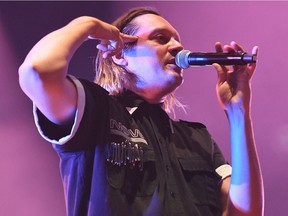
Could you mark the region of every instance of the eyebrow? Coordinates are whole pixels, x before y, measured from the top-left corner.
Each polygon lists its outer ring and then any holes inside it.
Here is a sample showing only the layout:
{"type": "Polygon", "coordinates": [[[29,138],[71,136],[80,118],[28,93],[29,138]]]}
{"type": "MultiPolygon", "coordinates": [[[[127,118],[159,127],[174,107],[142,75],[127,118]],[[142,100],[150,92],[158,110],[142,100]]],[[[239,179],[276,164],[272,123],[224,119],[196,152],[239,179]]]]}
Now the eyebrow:
{"type": "Polygon", "coordinates": [[[151,30],[153,31],[149,33],[149,37],[154,35],[158,33],[165,32],[163,33],[168,33],[168,34],[173,36],[179,43],[180,41],[180,37],[178,33],[177,32],[173,32],[169,30],[166,28],[157,28],[153,30],[151,30]]]}

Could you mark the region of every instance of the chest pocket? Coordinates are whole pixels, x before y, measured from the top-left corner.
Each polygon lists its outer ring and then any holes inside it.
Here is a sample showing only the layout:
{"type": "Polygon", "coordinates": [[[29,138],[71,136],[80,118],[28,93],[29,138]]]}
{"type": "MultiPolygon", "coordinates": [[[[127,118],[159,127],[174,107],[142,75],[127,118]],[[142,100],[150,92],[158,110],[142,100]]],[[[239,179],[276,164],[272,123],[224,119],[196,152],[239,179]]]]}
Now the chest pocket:
{"type": "Polygon", "coordinates": [[[142,168],[136,165],[132,167],[128,165],[123,165],[119,166],[108,162],[107,165],[107,179],[110,186],[117,190],[118,190],[127,195],[132,197],[137,196],[141,197],[142,196],[151,196],[154,192],[156,188],[156,176],[157,178],[156,172],[155,155],[153,150],[147,149],[143,149],[143,157],[142,168]]]}
{"type": "Polygon", "coordinates": [[[175,147],[174,151],[184,179],[188,189],[192,195],[193,202],[201,208],[213,209],[212,211],[217,215],[221,210],[219,195],[219,184],[221,177],[216,173],[214,168],[215,164],[214,157],[214,145],[210,136],[204,125],[200,124],[194,124],[186,122],[181,122],[179,123],[174,123],[174,128],[177,133],[173,138],[175,147]]]}
{"type": "Polygon", "coordinates": [[[200,158],[195,159],[189,159],[177,158],[180,165],[186,182],[188,187],[193,195],[194,203],[200,206],[205,206],[214,209],[215,212],[221,212],[220,202],[219,197],[219,183],[221,178],[208,163],[200,158]]]}

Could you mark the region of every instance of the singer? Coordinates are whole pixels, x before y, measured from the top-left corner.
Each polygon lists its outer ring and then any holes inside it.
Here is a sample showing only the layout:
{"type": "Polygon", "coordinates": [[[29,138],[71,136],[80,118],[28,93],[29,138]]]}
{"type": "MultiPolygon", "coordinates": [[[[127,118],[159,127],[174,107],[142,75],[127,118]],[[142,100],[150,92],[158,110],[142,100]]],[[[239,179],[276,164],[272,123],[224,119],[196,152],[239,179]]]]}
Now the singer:
{"type": "MultiPolygon", "coordinates": [[[[217,216],[224,215],[263,216],[263,190],[262,179],[253,132],[250,109],[251,79],[256,67],[256,62],[234,67],[212,64],[218,74],[217,91],[220,105],[227,115],[230,126],[231,148],[232,169],[206,127],[200,123],[177,120],[173,115],[173,106],[184,107],[174,96],[174,91],[183,83],[183,69],[176,65],[175,57],[183,48],[176,29],[153,8],[133,8],[111,24],[90,16],[78,17],[65,26],[46,35],[30,51],[19,69],[19,80],[21,88],[33,102],[35,121],[42,137],[50,142],[60,158],[60,169],[65,193],[68,216],[115,216],[137,216],[141,215],[158,216],[217,216]],[[96,64],[96,80],[91,81],[69,75],[69,63],[74,53],[87,40],[99,40],[96,64]]],[[[225,52],[229,53],[244,52],[243,48],[236,42],[223,46],[218,41],[215,45],[216,52],[225,52]]],[[[258,48],[254,46],[252,55],[257,55],[258,48]]]]}

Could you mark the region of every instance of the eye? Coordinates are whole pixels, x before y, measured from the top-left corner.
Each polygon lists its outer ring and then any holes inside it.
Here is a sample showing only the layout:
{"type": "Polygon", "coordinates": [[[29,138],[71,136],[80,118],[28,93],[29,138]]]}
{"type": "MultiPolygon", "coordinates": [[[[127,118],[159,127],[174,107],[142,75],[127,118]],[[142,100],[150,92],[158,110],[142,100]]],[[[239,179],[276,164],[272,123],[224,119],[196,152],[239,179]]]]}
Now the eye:
{"type": "Polygon", "coordinates": [[[170,39],[171,38],[163,34],[157,34],[155,37],[155,39],[158,43],[163,44],[165,44],[169,42],[170,39]]]}

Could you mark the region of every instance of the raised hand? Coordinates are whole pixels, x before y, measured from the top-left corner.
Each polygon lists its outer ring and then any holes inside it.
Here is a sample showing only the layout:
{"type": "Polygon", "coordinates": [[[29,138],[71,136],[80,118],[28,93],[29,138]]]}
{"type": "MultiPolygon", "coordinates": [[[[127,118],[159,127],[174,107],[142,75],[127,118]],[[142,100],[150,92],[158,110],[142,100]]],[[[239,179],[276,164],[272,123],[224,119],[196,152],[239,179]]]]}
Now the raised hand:
{"type": "Polygon", "coordinates": [[[119,37],[117,39],[113,40],[102,40],[101,43],[96,46],[99,50],[103,51],[103,58],[107,58],[107,57],[115,55],[121,52],[121,51],[124,47],[125,43],[129,43],[136,42],[138,38],[137,36],[127,35],[128,34],[119,33],[119,37]]]}
{"type": "MultiPolygon", "coordinates": [[[[250,81],[256,67],[256,63],[251,63],[246,65],[228,66],[222,66],[218,64],[213,64],[214,68],[218,71],[218,79],[216,87],[218,99],[221,105],[225,110],[229,108],[235,107],[235,106],[242,109],[247,110],[249,109],[251,93],[250,81]]],[[[222,46],[218,41],[215,45],[216,52],[244,52],[243,48],[234,41],[229,45],[222,46]]],[[[257,55],[258,51],[258,46],[254,46],[251,53],[257,55]]]]}

